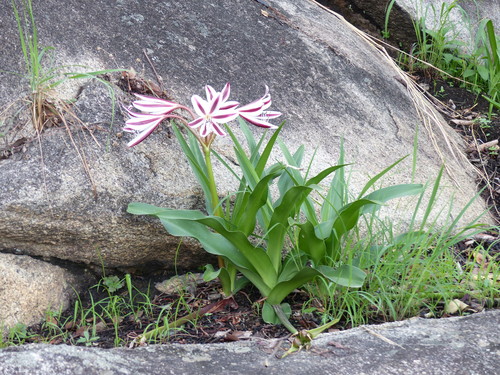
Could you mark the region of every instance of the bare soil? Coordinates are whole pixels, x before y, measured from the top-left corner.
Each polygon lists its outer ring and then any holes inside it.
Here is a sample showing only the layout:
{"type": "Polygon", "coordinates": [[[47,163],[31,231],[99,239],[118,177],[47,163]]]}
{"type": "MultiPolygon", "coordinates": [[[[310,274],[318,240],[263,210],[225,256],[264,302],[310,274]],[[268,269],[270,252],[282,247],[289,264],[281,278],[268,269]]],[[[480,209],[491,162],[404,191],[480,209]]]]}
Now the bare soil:
{"type": "Polygon", "coordinates": [[[499,155],[500,127],[500,118],[497,111],[488,119],[489,102],[482,97],[458,86],[458,83],[437,78],[432,79],[422,76],[416,76],[417,83],[428,89],[428,93],[444,105],[438,106],[451,127],[457,130],[462,136],[468,146],[466,151],[470,162],[476,167],[479,173],[475,179],[479,190],[484,189],[482,195],[486,202],[494,219],[500,225],[500,159],[499,155]],[[492,145],[486,148],[481,145],[492,145]]]}

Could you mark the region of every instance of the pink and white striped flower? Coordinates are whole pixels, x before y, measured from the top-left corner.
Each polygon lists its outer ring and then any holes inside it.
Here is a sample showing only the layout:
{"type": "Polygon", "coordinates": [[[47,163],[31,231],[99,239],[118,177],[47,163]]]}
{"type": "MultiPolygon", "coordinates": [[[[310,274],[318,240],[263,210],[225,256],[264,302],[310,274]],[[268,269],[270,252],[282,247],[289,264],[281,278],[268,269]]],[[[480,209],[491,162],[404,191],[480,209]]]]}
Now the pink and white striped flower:
{"type": "Polygon", "coordinates": [[[218,92],[210,86],[205,86],[207,100],[202,99],[200,96],[194,94],[191,98],[194,110],[199,117],[196,119],[188,123],[188,126],[194,129],[198,129],[199,133],[201,137],[206,137],[213,133],[214,135],[225,136],[226,134],[221,125],[230,122],[238,117],[238,112],[235,108],[240,104],[235,101],[228,101],[230,90],[230,85],[228,82],[224,87],[221,92],[218,92]]]}
{"type": "Polygon", "coordinates": [[[248,122],[254,125],[265,128],[275,129],[278,127],[270,123],[269,120],[279,117],[283,113],[275,111],[267,111],[265,110],[271,106],[271,97],[269,93],[269,89],[266,85],[266,90],[263,97],[237,109],[240,116],[248,122]]]}
{"type": "Polygon", "coordinates": [[[226,134],[221,125],[231,121],[240,116],[251,124],[265,128],[276,129],[276,125],[271,124],[269,120],[279,117],[282,113],[275,111],[267,111],[271,104],[271,97],[267,86],[263,97],[239,108],[239,102],[229,100],[230,90],[230,85],[228,82],[219,93],[210,85],[205,86],[206,100],[197,95],[193,95],[191,99],[194,109],[194,113],[188,108],[177,103],[162,99],[136,94],[139,100],[133,102],[133,107],[141,111],[140,113],[125,108],[130,117],[125,124],[124,131],[135,133],[136,137],[126,145],[132,147],[140,143],[151,134],[162,121],[169,118],[181,120],[191,128],[201,144],[208,147],[217,136],[225,136],[226,134]],[[173,112],[179,109],[187,111],[193,120],[189,122],[182,116],[173,112]],[[195,118],[195,112],[199,117],[195,118]]]}
{"type": "Polygon", "coordinates": [[[138,134],[134,139],[127,144],[128,147],[132,147],[138,144],[151,134],[158,125],[164,120],[170,117],[173,117],[171,113],[175,110],[184,107],[176,103],[162,99],[135,94],[140,100],[133,102],[133,106],[144,113],[137,113],[125,108],[130,116],[130,119],[126,121],[124,131],[138,134]]]}

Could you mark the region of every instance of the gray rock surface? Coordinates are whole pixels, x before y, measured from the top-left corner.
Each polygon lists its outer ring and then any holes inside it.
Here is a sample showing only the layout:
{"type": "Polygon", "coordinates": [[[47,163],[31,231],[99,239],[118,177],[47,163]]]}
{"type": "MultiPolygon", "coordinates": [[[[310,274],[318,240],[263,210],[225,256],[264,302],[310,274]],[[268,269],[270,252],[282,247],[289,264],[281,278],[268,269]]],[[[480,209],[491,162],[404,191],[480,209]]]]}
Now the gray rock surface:
{"type": "MultiPolygon", "coordinates": [[[[40,375],[56,374],[65,375],[162,374],[280,374],[297,375],[301,374],[350,375],[430,374],[437,375],[496,375],[500,366],[500,309],[463,317],[435,320],[413,319],[408,321],[356,328],[351,330],[320,335],[315,341],[312,349],[294,354],[282,360],[274,358],[272,346],[277,343],[269,340],[203,345],[172,345],[152,346],[135,349],[115,349],[107,350],[92,348],[63,346],[31,345],[0,350],[0,374],[11,375],[25,374],[40,375]]],[[[281,355],[284,351],[280,349],[275,353],[281,355]]]]}
{"type": "Polygon", "coordinates": [[[0,253],[0,335],[8,329],[19,323],[29,325],[37,324],[45,315],[47,310],[56,311],[68,309],[71,300],[74,296],[74,291],[79,291],[87,282],[89,278],[82,273],[78,278],[76,274],[58,266],[26,256],[0,253]]]}
{"type": "MultiPolygon", "coordinates": [[[[439,201],[440,208],[448,206],[452,196],[456,199],[449,216],[454,217],[477,191],[471,169],[451,156],[443,135],[435,126],[431,131],[424,127],[404,86],[381,55],[341,20],[311,1],[296,2],[288,0],[267,1],[271,8],[253,0],[148,1],[126,0],[107,2],[39,0],[33,5],[41,44],[56,47],[56,63],[67,65],[84,62],[95,68],[134,67],[136,71],[154,77],[144,56],[146,52],[172,95],[179,103],[188,103],[192,93],[202,94],[205,83],[220,88],[230,80],[233,98],[245,103],[261,95],[265,84],[269,85],[274,99],[273,108],[282,111],[287,122],[283,137],[289,146],[305,144],[310,155],[316,147],[316,170],[336,163],[341,138],[345,138],[347,161],[356,163],[351,176],[352,189],[357,192],[368,179],[401,157],[412,153],[415,131],[419,129],[418,162],[415,177],[417,182],[426,182],[435,178],[442,163],[436,147],[443,153],[455,181],[445,177],[439,201]],[[438,145],[431,145],[433,136],[438,145]]],[[[47,129],[40,139],[25,144],[26,151],[0,161],[0,249],[16,249],[22,253],[118,267],[173,266],[179,241],[166,235],[158,222],[124,213],[128,202],[139,201],[165,206],[189,208],[201,206],[200,191],[174,138],[163,128],[132,150],[126,148],[130,135],[120,136],[119,129],[123,120],[118,112],[114,126],[110,127],[110,103],[105,92],[91,84],[84,89],[75,105],[90,131],[71,124],[71,139],[64,127],[47,129]]],[[[21,55],[14,18],[7,17],[0,27],[0,59],[7,71],[21,71],[21,55]]],[[[1,73],[0,106],[5,106],[27,89],[16,75],[1,73]]],[[[178,259],[178,267],[190,268],[208,261],[200,249],[184,241],[178,259]]],[[[412,163],[408,160],[382,182],[387,185],[411,181],[412,163]]],[[[393,209],[392,216],[402,220],[411,217],[412,205],[405,201],[393,209]]],[[[221,191],[229,190],[235,184],[219,166],[215,167],[221,191]]],[[[440,120],[447,138],[458,154],[462,148],[461,139],[440,120]]],[[[483,202],[476,201],[461,222],[468,222],[484,210],[483,202]]],[[[219,153],[231,160],[231,144],[227,139],[216,141],[219,153]]],[[[10,2],[1,2],[0,13],[11,15],[10,2]]]]}

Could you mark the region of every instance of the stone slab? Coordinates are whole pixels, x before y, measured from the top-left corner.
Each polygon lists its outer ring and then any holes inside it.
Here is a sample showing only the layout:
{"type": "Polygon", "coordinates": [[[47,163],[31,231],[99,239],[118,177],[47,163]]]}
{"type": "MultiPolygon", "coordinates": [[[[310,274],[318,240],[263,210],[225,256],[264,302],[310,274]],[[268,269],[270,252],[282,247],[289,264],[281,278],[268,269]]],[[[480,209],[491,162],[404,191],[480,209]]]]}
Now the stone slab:
{"type": "Polygon", "coordinates": [[[0,374],[16,375],[20,374],[43,375],[53,374],[64,375],[114,375],[137,374],[162,375],[166,374],[183,375],[221,373],[231,375],[241,374],[292,375],[314,374],[335,375],[399,375],[403,374],[462,375],[496,375],[500,366],[500,310],[493,310],[465,317],[431,320],[417,318],[406,321],[358,328],[342,332],[324,334],[317,338],[311,350],[299,352],[284,359],[276,359],[270,351],[271,342],[266,340],[223,344],[195,345],[170,345],[152,346],[135,349],[103,349],[65,346],[31,345],[0,350],[0,374]]]}

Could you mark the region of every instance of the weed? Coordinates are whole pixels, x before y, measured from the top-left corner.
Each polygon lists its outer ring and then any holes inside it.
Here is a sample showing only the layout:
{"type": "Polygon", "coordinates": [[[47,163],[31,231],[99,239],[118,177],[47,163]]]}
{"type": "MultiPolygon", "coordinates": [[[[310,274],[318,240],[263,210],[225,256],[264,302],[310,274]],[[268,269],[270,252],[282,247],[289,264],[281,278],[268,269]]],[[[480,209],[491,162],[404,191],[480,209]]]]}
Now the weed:
{"type": "Polygon", "coordinates": [[[7,330],[6,339],[2,334],[4,333],[4,329],[0,326],[0,348],[4,348],[13,344],[19,344],[21,345],[25,343],[36,336],[34,334],[30,333],[26,325],[21,323],[14,324],[14,326],[7,330]]]}
{"type": "Polygon", "coordinates": [[[103,283],[109,293],[113,293],[122,288],[124,285],[123,281],[122,281],[116,276],[110,276],[106,277],[103,277],[103,283]]]}
{"type": "Polygon", "coordinates": [[[390,0],[387,4],[385,12],[384,29],[383,31],[382,29],[382,36],[384,39],[388,39],[390,37],[390,33],[388,28],[389,24],[389,20],[392,9],[395,2],[395,0],[390,0]]]}
{"type": "Polygon", "coordinates": [[[92,336],[89,332],[91,330],[86,330],[83,332],[83,336],[80,337],[76,342],[76,344],[84,344],[87,346],[91,346],[96,342],[99,340],[99,336],[97,336],[95,335],[95,331],[92,332],[92,336]]]}

